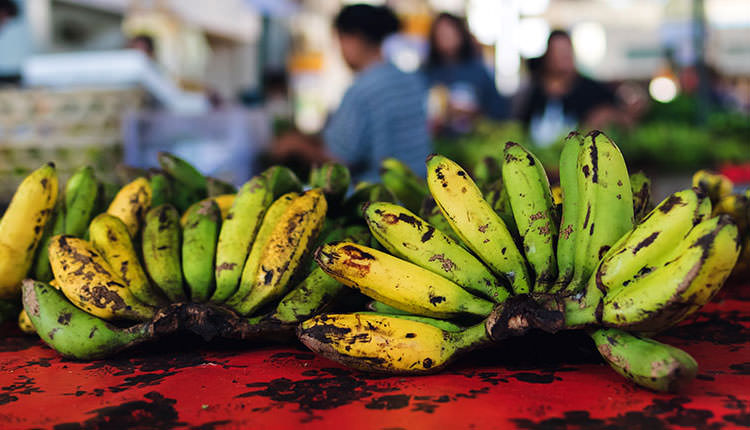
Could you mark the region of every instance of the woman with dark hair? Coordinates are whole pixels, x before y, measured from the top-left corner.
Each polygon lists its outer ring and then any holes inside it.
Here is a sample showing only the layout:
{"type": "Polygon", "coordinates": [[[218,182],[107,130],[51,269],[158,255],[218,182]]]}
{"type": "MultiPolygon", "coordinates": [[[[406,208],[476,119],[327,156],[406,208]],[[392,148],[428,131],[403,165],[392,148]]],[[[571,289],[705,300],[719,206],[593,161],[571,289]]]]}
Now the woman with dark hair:
{"type": "Polygon", "coordinates": [[[320,137],[316,138],[295,133],[283,135],[275,143],[271,153],[280,163],[287,159],[302,159],[313,164],[328,160],[337,160],[348,165],[356,181],[377,181],[379,177],[378,169],[382,159],[393,156],[405,163],[419,175],[426,175],[425,159],[431,151],[431,142],[428,134],[425,102],[426,88],[418,75],[403,72],[382,58],[381,46],[386,37],[399,30],[400,24],[394,13],[388,8],[361,4],[348,6],[342,9],[334,21],[343,58],[356,75],[354,82],[346,92],[337,111],[331,115],[320,137]]]}
{"type": "MultiPolygon", "coordinates": [[[[507,118],[510,113],[510,103],[498,94],[494,81],[481,59],[475,42],[464,20],[448,13],[440,13],[433,22],[429,39],[430,45],[424,72],[430,87],[442,86],[447,88],[453,109],[449,109],[448,116],[471,117],[479,113],[495,119],[507,118]]],[[[450,122],[451,118],[445,118],[450,122]]]]}
{"type": "Polygon", "coordinates": [[[576,68],[572,43],[567,31],[555,30],[549,34],[546,53],[541,58],[530,60],[531,84],[526,93],[521,96],[519,116],[529,130],[532,138],[537,144],[546,145],[554,142],[574,129],[601,129],[613,124],[630,125],[632,121],[631,114],[618,107],[614,92],[600,83],[579,74],[576,68]]]}

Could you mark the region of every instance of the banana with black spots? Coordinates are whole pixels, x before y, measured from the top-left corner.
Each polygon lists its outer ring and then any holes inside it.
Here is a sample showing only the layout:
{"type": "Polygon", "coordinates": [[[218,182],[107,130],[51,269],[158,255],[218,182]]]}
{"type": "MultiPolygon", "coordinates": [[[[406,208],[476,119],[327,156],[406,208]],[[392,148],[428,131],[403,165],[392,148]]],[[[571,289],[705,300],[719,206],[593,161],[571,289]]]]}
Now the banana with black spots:
{"type": "Polygon", "coordinates": [[[113,270],[92,244],[82,239],[61,235],[52,238],[49,251],[51,265],[55,278],[59,283],[59,287],[62,292],[75,306],[96,317],[109,320],[118,319],[147,320],[154,316],[155,312],[153,308],[146,306],[135,298],[118,274],[113,270]]]}
{"type": "Polygon", "coordinates": [[[381,202],[368,203],[364,209],[365,219],[374,237],[392,254],[448,279],[454,282],[470,292],[486,297],[497,303],[503,302],[509,296],[509,292],[484,264],[466,250],[433,226],[415,215],[407,209],[391,203],[381,202]]]}
{"type": "Polygon", "coordinates": [[[151,186],[148,180],[144,177],[139,177],[121,188],[112,201],[107,209],[106,213],[116,216],[124,222],[128,229],[131,238],[137,238],[146,214],[151,207],[152,193],[151,186]]]}
{"type": "Polygon", "coordinates": [[[339,242],[324,245],[316,251],[315,258],[319,265],[325,272],[345,285],[358,290],[369,297],[399,309],[418,315],[437,318],[451,318],[464,315],[487,316],[493,309],[492,302],[474,296],[453,282],[428,270],[386,253],[350,242],[339,242]]]}
{"type": "Polygon", "coordinates": [[[181,232],[179,224],[179,214],[173,205],[166,204],[151,209],[146,215],[142,239],[142,254],[146,270],[150,278],[159,290],[166,295],[170,302],[179,302],[187,300],[183,285],[183,279],[181,261],[181,232]]]}
{"type": "Polygon", "coordinates": [[[642,172],[638,172],[630,175],[630,179],[633,197],[635,223],[639,223],[653,208],[653,205],[651,201],[651,179],[642,172]]]}
{"type": "Polygon", "coordinates": [[[507,192],[514,220],[523,241],[524,253],[535,274],[534,292],[543,293],[549,290],[556,279],[558,273],[555,252],[555,239],[557,235],[557,222],[548,179],[542,163],[531,153],[517,143],[509,142],[504,146],[502,165],[503,184],[507,192]]]}
{"type": "Polygon", "coordinates": [[[455,232],[474,253],[498,275],[506,278],[515,294],[522,294],[531,292],[531,279],[524,259],[506,225],[484,199],[482,193],[466,172],[458,164],[440,155],[432,155],[427,159],[428,179],[428,186],[438,206],[455,232]]]}
{"type": "Polygon", "coordinates": [[[414,212],[419,210],[425,197],[429,194],[429,190],[423,179],[418,177],[407,165],[395,158],[386,158],[381,161],[380,168],[380,175],[383,185],[397,197],[404,207],[414,212]]]}
{"type": "Polygon", "coordinates": [[[206,302],[211,295],[214,284],[214,268],[216,249],[221,222],[221,211],[213,199],[209,198],[202,201],[196,206],[191,206],[186,215],[186,221],[183,231],[183,237],[181,253],[183,274],[192,302],[206,302]]]}
{"type": "Polygon", "coordinates": [[[560,187],[562,196],[562,212],[559,230],[556,255],[558,267],[558,278],[551,292],[562,291],[572,279],[575,269],[575,255],[580,199],[580,194],[578,184],[578,174],[577,161],[584,139],[575,131],[569,134],[565,139],[559,162],[560,187]]]}
{"type": "Polygon", "coordinates": [[[94,216],[98,200],[99,184],[94,174],[94,169],[88,165],[77,170],[70,178],[67,182],[65,190],[65,224],[64,233],[70,235],[77,237],[83,237],[93,216],[94,216]]]}

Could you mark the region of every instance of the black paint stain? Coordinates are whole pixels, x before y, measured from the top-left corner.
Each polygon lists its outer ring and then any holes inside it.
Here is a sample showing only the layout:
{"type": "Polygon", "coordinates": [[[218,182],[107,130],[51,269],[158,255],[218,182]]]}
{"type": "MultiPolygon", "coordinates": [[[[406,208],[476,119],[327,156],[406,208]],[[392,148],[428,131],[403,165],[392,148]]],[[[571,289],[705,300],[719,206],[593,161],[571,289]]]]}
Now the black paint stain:
{"type": "Polygon", "coordinates": [[[35,384],[35,379],[27,376],[18,376],[15,382],[9,385],[0,387],[0,405],[5,405],[19,400],[19,396],[25,395],[29,395],[33,393],[40,393],[45,392],[35,384]]]}
{"type": "Polygon", "coordinates": [[[394,395],[388,395],[375,398],[365,405],[365,408],[380,410],[390,410],[401,409],[409,406],[410,396],[403,394],[396,394],[394,395]]]}

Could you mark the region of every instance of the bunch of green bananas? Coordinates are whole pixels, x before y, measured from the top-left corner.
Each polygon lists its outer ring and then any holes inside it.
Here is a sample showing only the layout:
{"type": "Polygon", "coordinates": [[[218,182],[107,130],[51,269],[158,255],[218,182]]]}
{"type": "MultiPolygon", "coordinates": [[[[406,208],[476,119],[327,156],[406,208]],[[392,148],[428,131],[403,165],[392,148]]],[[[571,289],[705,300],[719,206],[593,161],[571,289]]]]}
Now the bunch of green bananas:
{"type": "Polygon", "coordinates": [[[662,391],[679,389],[695,377],[698,365],[687,353],[645,337],[672,326],[700,309],[721,287],[737,261],[739,250],[737,226],[726,216],[712,217],[710,200],[701,190],[691,189],[674,193],[645,215],[650,205],[650,184],[643,175],[630,176],[618,147],[604,134],[595,130],[584,137],[572,132],[566,140],[560,160],[561,208],[555,203],[545,170],[537,158],[519,144],[509,142],[502,148],[499,169],[484,169],[481,188],[461,166],[445,157],[433,154],[427,161],[429,192],[421,216],[390,202],[376,202],[365,205],[363,214],[372,234],[387,252],[347,241],[323,244],[314,254],[319,267],[335,279],[373,299],[370,312],[319,315],[300,324],[297,337],[313,351],[354,368],[393,373],[417,374],[436,371],[464,352],[536,328],[553,332],[562,329],[581,329],[589,333],[602,356],[618,373],[643,386],[662,391]]]}
{"type": "MultiPolygon", "coordinates": [[[[156,192],[152,182],[142,177],[135,178],[116,194],[106,210],[84,225],[86,238],[62,233],[50,237],[48,251],[52,275],[50,282],[28,279],[23,284],[23,303],[25,311],[19,318],[19,325],[26,331],[34,331],[48,344],[64,356],[85,359],[104,357],[130,346],[185,328],[209,339],[217,335],[242,338],[292,334],[297,324],[340,300],[346,291],[340,283],[326,275],[310,258],[311,251],[325,241],[346,240],[355,243],[369,243],[370,235],[366,227],[351,222],[352,217],[327,218],[329,201],[334,212],[347,213],[344,208],[362,204],[370,195],[344,198],[349,186],[350,172],[341,165],[330,163],[313,170],[313,188],[305,191],[296,176],[286,167],[274,166],[248,181],[234,194],[221,194],[190,204],[182,215],[172,202],[154,204],[156,192]]],[[[163,154],[184,167],[168,167],[172,172],[188,170],[196,179],[200,173],[183,161],[163,154]]],[[[187,184],[187,174],[179,182],[187,184]]]]}

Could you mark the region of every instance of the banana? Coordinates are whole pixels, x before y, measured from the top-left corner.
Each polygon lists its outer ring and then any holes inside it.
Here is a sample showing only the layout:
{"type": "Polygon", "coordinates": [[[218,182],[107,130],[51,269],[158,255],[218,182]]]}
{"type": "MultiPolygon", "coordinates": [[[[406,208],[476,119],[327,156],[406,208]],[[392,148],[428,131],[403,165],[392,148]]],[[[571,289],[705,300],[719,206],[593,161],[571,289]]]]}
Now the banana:
{"type": "Polygon", "coordinates": [[[76,237],[83,237],[86,232],[88,225],[96,210],[99,184],[94,174],[94,169],[88,165],[79,169],[71,176],[66,185],[65,192],[65,224],[64,233],[76,237]]]}
{"type": "Polygon", "coordinates": [[[464,248],[466,246],[454,231],[432,197],[428,196],[424,201],[420,211],[420,215],[424,220],[450,238],[456,243],[464,248]]]}
{"type": "Polygon", "coordinates": [[[503,149],[502,172],[504,188],[508,193],[509,200],[515,223],[523,240],[524,253],[535,274],[534,292],[542,293],[550,289],[557,276],[557,264],[555,254],[555,238],[557,234],[557,224],[548,178],[540,161],[526,149],[516,143],[508,142],[503,149]]]}
{"type": "Polygon", "coordinates": [[[292,192],[302,192],[302,184],[294,172],[290,169],[284,166],[275,165],[262,172],[261,174],[267,181],[268,186],[272,194],[273,200],[277,199],[283,195],[292,192]]]}
{"type": "Polygon", "coordinates": [[[410,321],[414,321],[431,325],[447,332],[459,332],[465,329],[465,328],[449,321],[443,320],[408,314],[397,314],[373,312],[356,312],[361,315],[369,315],[376,316],[397,318],[410,321]]]}
{"type": "Polygon", "coordinates": [[[562,193],[562,189],[560,185],[555,185],[550,188],[550,189],[553,200],[554,205],[562,205],[563,200],[562,193]]]}
{"type": "Polygon", "coordinates": [[[127,329],[120,329],[75,307],[58,291],[44,283],[26,280],[23,285],[23,299],[24,307],[32,323],[42,340],[62,355],[66,357],[82,360],[89,360],[105,357],[123,349],[153,338],[152,324],[146,323],[132,326],[127,329]]]}
{"type": "Polygon", "coordinates": [[[510,204],[510,199],[507,188],[504,185],[502,178],[487,185],[483,194],[485,200],[495,212],[503,221],[514,239],[518,238],[517,242],[521,242],[518,230],[510,204]]]}
{"type": "Polygon", "coordinates": [[[51,264],[55,278],[59,281],[59,288],[69,300],[77,307],[94,316],[104,319],[124,319],[145,320],[154,316],[154,309],[144,305],[137,300],[128,289],[123,281],[96,250],[92,244],[84,240],[68,236],[63,235],[52,237],[49,251],[51,264]]]}
{"type": "Polygon", "coordinates": [[[97,208],[96,213],[102,213],[106,211],[120,190],[119,186],[113,183],[109,182],[104,182],[100,181],[99,184],[97,208]]]}
{"type": "Polygon", "coordinates": [[[619,330],[610,328],[596,330],[590,333],[600,354],[617,373],[639,385],[659,392],[676,392],[682,390],[697,376],[698,366],[695,360],[687,353],[677,348],[619,330]]]}
{"type": "Polygon", "coordinates": [[[402,162],[394,158],[386,158],[381,161],[380,170],[380,175],[383,185],[396,196],[403,206],[413,212],[418,212],[424,199],[429,193],[428,187],[423,179],[418,177],[409,167],[402,162]]]}
{"type": "Polygon", "coordinates": [[[229,298],[237,289],[247,256],[266,211],[272,202],[273,193],[268,179],[263,176],[256,176],[241,187],[221,227],[216,253],[215,272],[216,288],[209,301],[220,303],[229,298]]]}
{"type": "Polygon", "coordinates": [[[482,323],[459,332],[449,332],[426,323],[397,317],[357,313],[353,314],[323,314],[302,323],[298,330],[298,336],[302,343],[314,352],[332,360],[359,370],[400,374],[423,374],[437,371],[443,368],[460,354],[487,344],[490,340],[482,323]]]}
{"type": "Polygon", "coordinates": [[[21,331],[25,334],[36,334],[36,330],[33,324],[29,318],[25,310],[21,310],[18,316],[18,326],[21,331]]]}
{"type": "Polygon", "coordinates": [[[206,177],[207,185],[206,185],[208,197],[214,197],[227,194],[236,194],[237,190],[236,186],[232,184],[213,177],[206,177]]]}
{"type": "Polygon", "coordinates": [[[477,259],[466,250],[438,230],[415,215],[407,209],[391,203],[375,202],[367,204],[364,209],[365,219],[373,235],[390,253],[452,281],[470,292],[486,297],[498,303],[503,302],[510,294],[495,276],[477,259]]]}
{"type": "Polygon", "coordinates": [[[58,187],[57,174],[53,163],[48,163],[27,176],[18,187],[0,222],[0,299],[16,299],[20,293],[21,282],[27,275],[33,263],[36,249],[40,242],[46,226],[53,212],[54,207],[57,201],[58,187]]]}
{"type": "Polygon", "coordinates": [[[136,238],[139,232],[145,216],[151,205],[152,193],[150,184],[145,177],[139,177],[121,188],[110,204],[106,212],[111,215],[116,216],[122,220],[128,228],[131,238],[136,238]]]}
{"type": "Polygon", "coordinates": [[[699,188],[708,194],[713,205],[715,205],[724,197],[731,195],[733,190],[734,185],[730,179],[723,175],[705,170],[699,170],[693,175],[692,182],[693,187],[699,188]]]}
{"type": "Polygon", "coordinates": [[[665,262],[623,288],[605,296],[603,302],[602,323],[606,326],[644,332],[657,332],[672,326],[707,303],[721,287],[735,265],[740,249],[737,228],[728,216],[723,216],[704,221],[693,229],[679,246],[675,248],[665,262]]]}
{"type": "Polygon", "coordinates": [[[242,301],[237,310],[242,315],[250,315],[264,305],[286,293],[290,287],[290,282],[300,267],[305,267],[305,260],[321,229],[324,221],[327,209],[327,203],[321,189],[315,188],[294,199],[278,220],[271,233],[260,257],[254,282],[249,293],[242,301]]]}
{"type": "Polygon", "coordinates": [[[50,266],[48,248],[51,237],[57,235],[64,233],[65,225],[65,220],[64,205],[61,199],[59,199],[53,210],[53,214],[46,224],[43,235],[37,248],[32,268],[30,273],[32,278],[43,282],[50,282],[53,278],[52,271],[50,266]]]}
{"type": "Polygon", "coordinates": [[[418,266],[377,250],[349,242],[340,242],[321,246],[315,253],[315,258],[319,265],[325,272],[345,285],[358,290],[369,297],[399,309],[418,315],[439,318],[450,318],[468,314],[485,317],[492,311],[493,304],[486,300],[475,297],[453,282],[418,266]]]}
{"type": "Polygon", "coordinates": [[[283,323],[295,323],[303,321],[323,311],[338,295],[345,287],[336,280],[327,275],[321,268],[317,267],[298,285],[283,297],[276,307],[275,311],[271,317],[283,323]]]}
{"type": "Polygon", "coordinates": [[[174,199],[173,183],[171,178],[163,170],[155,169],[149,169],[149,182],[152,193],[151,206],[156,207],[165,204],[172,204],[174,199]]]}
{"type": "Polygon", "coordinates": [[[713,210],[712,216],[718,216],[724,214],[731,216],[737,225],[742,236],[747,235],[750,230],[750,197],[747,195],[734,194],[720,198],[713,210]]]}
{"type": "Polygon", "coordinates": [[[280,221],[286,211],[300,194],[292,192],[284,195],[274,201],[264,215],[263,220],[253,243],[249,254],[245,262],[240,281],[239,287],[230,298],[226,301],[226,305],[230,308],[242,313],[240,307],[243,301],[250,292],[256,280],[256,276],[260,265],[260,259],[267,244],[276,226],[280,221]]]}
{"type": "Polygon", "coordinates": [[[111,268],[116,272],[135,298],[144,303],[151,306],[165,305],[165,300],[151,284],[138,256],[136,249],[125,225],[119,218],[108,214],[101,214],[93,219],[89,227],[89,234],[92,245],[104,259],[111,268]]]}
{"type": "Polygon", "coordinates": [[[142,239],[142,254],[146,270],[150,278],[158,289],[167,296],[170,302],[178,302],[186,300],[186,295],[183,286],[183,281],[181,261],[181,233],[179,225],[179,216],[177,210],[172,206],[168,204],[153,208],[146,214],[145,224],[142,239]]]}
{"type": "Polygon", "coordinates": [[[617,146],[604,134],[594,130],[586,136],[580,149],[577,164],[579,202],[575,242],[575,266],[573,278],[565,291],[573,294],[582,291],[597,265],[606,253],[621,237],[632,229],[634,220],[632,191],[625,161],[617,146]]]}
{"type": "Polygon", "coordinates": [[[609,293],[624,287],[660,262],[666,254],[683,240],[690,230],[710,216],[711,202],[704,193],[690,189],[677,192],[667,197],[634,228],[614,245],[605,257],[597,271],[597,286],[603,291],[609,293]]]}
{"type": "Polygon", "coordinates": [[[653,208],[653,205],[651,201],[651,180],[642,172],[638,172],[630,175],[630,181],[633,195],[634,213],[634,219],[636,223],[640,222],[653,208]]]}
{"type": "Polygon", "coordinates": [[[202,174],[192,165],[186,161],[172,154],[165,152],[160,152],[156,154],[158,162],[162,169],[170,175],[175,181],[178,188],[184,187],[189,189],[201,198],[205,198],[207,183],[206,177],[202,174]]]}
{"type": "Polygon", "coordinates": [[[226,219],[229,212],[234,203],[235,197],[236,199],[236,194],[223,194],[225,195],[214,196],[213,199],[219,207],[223,221],[226,219]]]}
{"type": "Polygon", "coordinates": [[[321,188],[325,194],[326,200],[331,206],[336,206],[341,203],[349,188],[351,180],[351,175],[349,169],[344,165],[337,163],[328,162],[319,167],[312,169],[310,173],[309,184],[312,188],[321,188]]]}
{"type": "Polygon", "coordinates": [[[562,212],[560,224],[556,255],[558,267],[558,278],[555,287],[550,291],[555,292],[564,289],[573,277],[575,266],[576,241],[580,201],[580,191],[578,185],[578,176],[577,159],[583,145],[583,139],[575,130],[566,137],[560,157],[559,164],[560,185],[562,196],[562,212]]]}
{"type": "Polygon", "coordinates": [[[439,155],[433,155],[428,158],[427,163],[429,189],[441,211],[453,229],[471,250],[498,275],[505,277],[509,282],[514,294],[530,293],[531,283],[525,261],[505,224],[484,199],[480,191],[463,169],[451,160],[439,155]]]}
{"type": "Polygon", "coordinates": [[[214,282],[214,269],[215,255],[221,220],[221,213],[214,200],[209,198],[202,201],[197,206],[193,206],[186,212],[187,220],[183,230],[182,255],[182,267],[184,278],[190,293],[190,299],[194,302],[205,302],[211,295],[214,282]]]}

